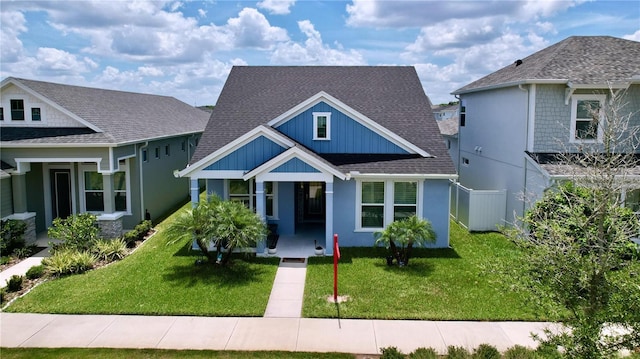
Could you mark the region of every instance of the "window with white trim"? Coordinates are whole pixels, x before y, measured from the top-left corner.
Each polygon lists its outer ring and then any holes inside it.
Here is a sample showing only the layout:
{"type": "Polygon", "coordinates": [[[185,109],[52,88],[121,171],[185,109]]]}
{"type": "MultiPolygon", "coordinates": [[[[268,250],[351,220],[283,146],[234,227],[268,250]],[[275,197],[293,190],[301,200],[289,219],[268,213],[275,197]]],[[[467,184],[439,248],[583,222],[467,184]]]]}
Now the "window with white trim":
{"type": "Polygon", "coordinates": [[[313,112],[313,126],[314,130],[313,137],[314,140],[330,140],[331,121],[330,120],[331,116],[331,112],[313,112]]]}
{"type": "Polygon", "coordinates": [[[603,134],[602,122],[603,116],[603,108],[606,95],[572,95],[571,121],[570,136],[570,142],[601,142],[603,134]]]}
{"type": "Polygon", "coordinates": [[[10,100],[11,112],[11,120],[16,121],[24,121],[25,119],[24,108],[24,100],[20,99],[12,99],[10,100]]]}
{"type": "MultiPolygon", "coordinates": [[[[103,179],[103,175],[96,171],[96,166],[83,166],[85,167],[82,171],[82,184],[81,189],[83,193],[83,204],[82,202],[83,211],[92,212],[104,212],[104,199],[105,197],[103,179]]],[[[129,190],[130,186],[130,180],[127,160],[121,160],[120,169],[124,170],[113,173],[114,210],[120,212],[129,212],[130,200],[129,202],[130,194],[129,190]]]]}
{"type": "Polygon", "coordinates": [[[95,171],[83,171],[84,189],[84,200],[85,210],[89,212],[104,212],[104,191],[102,174],[95,171]]]}
{"type": "MultiPolygon", "coordinates": [[[[228,195],[230,200],[242,202],[246,207],[252,209],[255,213],[256,209],[256,185],[254,180],[252,179],[245,181],[241,179],[233,179],[228,181],[228,195]]],[[[277,187],[277,183],[271,182],[264,182],[265,204],[265,213],[268,218],[273,218],[277,217],[277,207],[276,203],[277,187]]]]}
{"type": "Polygon", "coordinates": [[[114,187],[115,203],[115,211],[127,212],[127,173],[122,171],[113,174],[114,187]]]}
{"type": "Polygon", "coordinates": [[[385,227],[393,221],[407,218],[413,215],[419,215],[420,181],[395,181],[391,180],[381,181],[371,181],[363,180],[357,182],[356,210],[357,212],[356,224],[357,230],[378,230],[385,227]]]}

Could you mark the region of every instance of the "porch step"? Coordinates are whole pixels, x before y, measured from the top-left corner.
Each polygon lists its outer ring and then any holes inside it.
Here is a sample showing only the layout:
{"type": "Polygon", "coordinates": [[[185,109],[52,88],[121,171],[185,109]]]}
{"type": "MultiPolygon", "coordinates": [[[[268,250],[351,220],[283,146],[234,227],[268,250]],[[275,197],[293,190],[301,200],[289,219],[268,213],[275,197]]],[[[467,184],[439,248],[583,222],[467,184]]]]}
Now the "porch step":
{"type": "Polygon", "coordinates": [[[264,317],[287,318],[301,318],[301,312],[305,285],[307,262],[307,258],[282,258],[275,277],[270,296],[265,312],[264,317]]]}

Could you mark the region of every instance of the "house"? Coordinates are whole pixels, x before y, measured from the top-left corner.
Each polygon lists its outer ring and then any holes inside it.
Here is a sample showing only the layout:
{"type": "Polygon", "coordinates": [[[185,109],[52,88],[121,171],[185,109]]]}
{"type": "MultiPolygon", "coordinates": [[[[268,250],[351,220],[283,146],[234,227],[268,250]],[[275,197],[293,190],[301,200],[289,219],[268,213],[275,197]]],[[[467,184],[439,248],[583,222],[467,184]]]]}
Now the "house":
{"type": "Polygon", "coordinates": [[[441,121],[449,119],[455,117],[457,117],[459,109],[459,103],[448,103],[450,104],[432,105],[431,107],[434,114],[436,121],[441,121]]]}
{"type": "MultiPolygon", "coordinates": [[[[178,176],[189,177],[192,182],[192,202],[198,202],[197,180],[205,179],[208,193],[214,193],[225,199],[242,201],[270,223],[277,224],[279,235],[295,235],[312,226],[319,226],[322,232],[320,243],[331,253],[333,233],[338,234],[341,246],[373,246],[373,233],[394,221],[414,214],[430,220],[437,234],[436,247],[447,247],[449,243],[449,190],[456,173],[433,116],[427,96],[413,67],[249,67],[237,66],[232,68],[202,138],[188,167],[178,172],[178,176]]],[[[260,244],[257,249],[260,254],[265,248],[260,244]]]]}
{"type": "Polygon", "coordinates": [[[1,82],[0,127],[0,142],[2,169],[0,176],[2,193],[0,210],[2,219],[19,219],[28,223],[28,241],[35,241],[35,233],[44,231],[51,225],[54,218],[88,212],[96,214],[103,233],[107,237],[118,237],[124,229],[130,229],[146,218],[159,218],[189,198],[188,180],[174,178],[172,168],[184,166],[188,162],[208,120],[209,114],[170,97],[83,87],[9,77],[1,82]]]}
{"type": "MultiPolygon", "coordinates": [[[[573,36],[511,64],[453,92],[462,101],[458,135],[459,147],[458,169],[460,185],[475,190],[507,190],[506,209],[494,226],[514,221],[514,214],[521,217],[532,201],[540,197],[545,189],[568,177],[568,169],[557,161],[557,153],[580,153],[584,145],[597,146],[602,144],[602,126],[598,126],[587,113],[586,107],[606,109],[610,86],[621,94],[625,93],[627,104],[623,112],[632,114],[630,126],[640,126],[640,42],[605,36],[573,36]],[[596,125],[595,132],[584,131],[596,125]]],[[[636,181],[622,190],[621,199],[636,211],[640,211],[640,184],[636,181]]],[[[488,212],[479,208],[479,212],[488,212]]]]}
{"type": "Polygon", "coordinates": [[[454,116],[449,118],[442,120],[437,121],[438,126],[441,133],[444,139],[446,148],[447,148],[450,156],[456,168],[458,167],[458,136],[459,116],[454,116]]]}

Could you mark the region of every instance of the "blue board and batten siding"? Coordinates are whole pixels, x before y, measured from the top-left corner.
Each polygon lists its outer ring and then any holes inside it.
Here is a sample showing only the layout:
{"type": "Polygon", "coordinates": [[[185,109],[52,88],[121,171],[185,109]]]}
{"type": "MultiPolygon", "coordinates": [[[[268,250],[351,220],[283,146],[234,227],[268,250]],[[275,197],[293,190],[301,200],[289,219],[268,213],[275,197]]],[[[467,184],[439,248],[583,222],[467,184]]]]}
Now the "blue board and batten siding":
{"type": "Polygon", "coordinates": [[[292,138],[317,153],[373,153],[406,154],[407,152],[395,144],[369,129],[348,116],[325,103],[321,102],[278,126],[277,130],[292,138]],[[313,140],[313,112],[330,112],[330,140],[313,140]]]}
{"type": "Polygon", "coordinates": [[[205,168],[205,170],[251,170],[255,168],[286,150],[284,148],[263,136],[260,136],[212,164],[205,168]]]}
{"type": "Polygon", "coordinates": [[[297,158],[294,158],[272,170],[271,172],[296,173],[319,173],[320,171],[301,160],[297,158]]]}

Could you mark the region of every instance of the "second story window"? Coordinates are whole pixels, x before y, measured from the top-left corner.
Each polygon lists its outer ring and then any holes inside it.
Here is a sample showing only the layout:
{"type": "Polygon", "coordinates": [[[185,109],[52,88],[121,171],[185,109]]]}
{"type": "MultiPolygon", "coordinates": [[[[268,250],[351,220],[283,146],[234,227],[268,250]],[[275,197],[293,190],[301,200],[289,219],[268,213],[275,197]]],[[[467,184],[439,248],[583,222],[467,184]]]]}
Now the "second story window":
{"type": "Polygon", "coordinates": [[[34,121],[41,121],[41,112],[40,108],[32,108],[31,111],[31,120],[34,121]]]}
{"type": "Polygon", "coordinates": [[[330,131],[331,127],[330,124],[331,112],[313,112],[313,126],[314,130],[313,137],[314,140],[330,140],[330,131]]]}
{"type": "Polygon", "coordinates": [[[2,107],[0,107],[0,121],[3,121],[4,119],[4,112],[2,107]]]}
{"type": "Polygon", "coordinates": [[[605,98],[605,95],[574,95],[572,99],[571,119],[570,138],[570,142],[598,142],[602,141],[603,130],[602,125],[603,106],[605,98]]]}
{"type": "Polygon", "coordinates": [[[24,101],[20,99],[21,100],[12,99],[11,101],[10,99],[11,109],[11,120],[16,121],[22,121],[25,119],[24,116],[24,101]]]}

